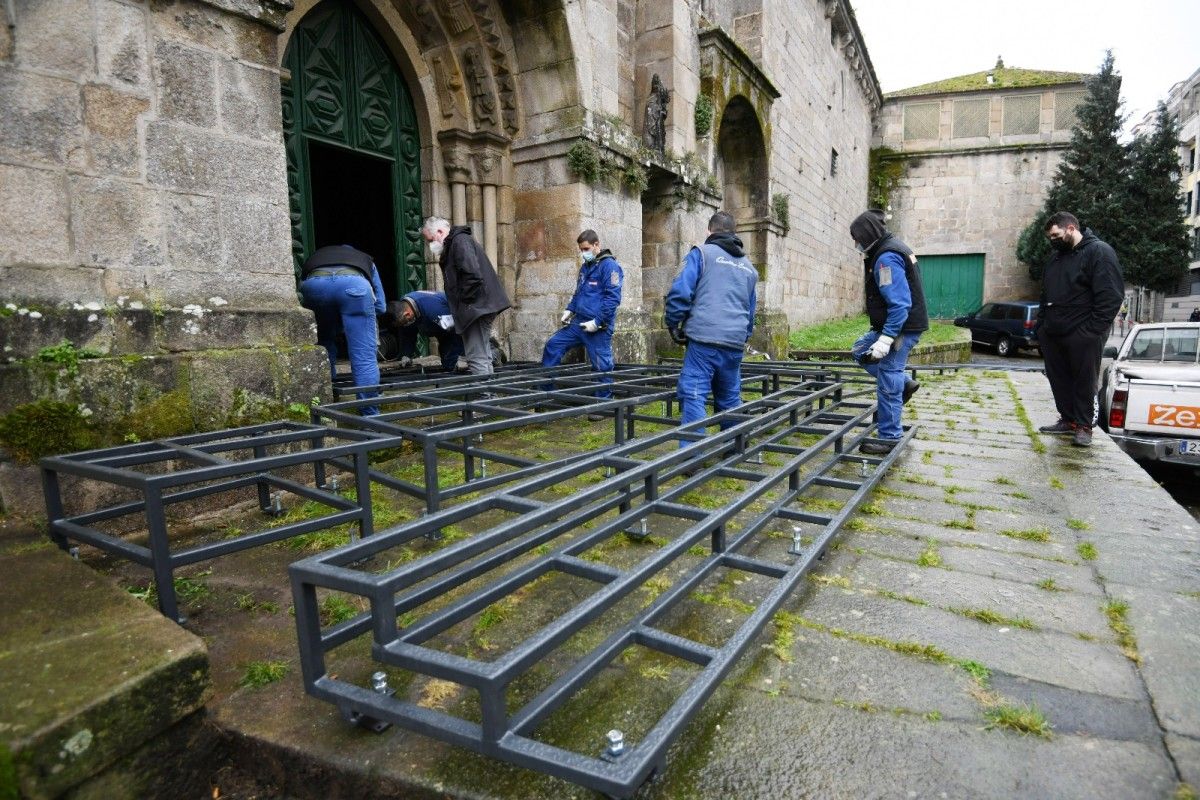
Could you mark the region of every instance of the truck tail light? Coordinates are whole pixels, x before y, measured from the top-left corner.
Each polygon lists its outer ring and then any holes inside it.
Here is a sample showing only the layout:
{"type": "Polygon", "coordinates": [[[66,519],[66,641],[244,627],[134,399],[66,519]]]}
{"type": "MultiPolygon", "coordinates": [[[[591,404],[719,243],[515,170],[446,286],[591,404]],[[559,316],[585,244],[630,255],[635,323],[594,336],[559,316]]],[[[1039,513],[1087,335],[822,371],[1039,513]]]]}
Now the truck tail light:
{"type": "Polygon", "coordinates": [[[1128,394],[1127,390],[1114,390],[1112,401],[1110,406],[1109,423],[1109,428],[1125,428],[1126,408],[1128,394]]]}
{"type": "Polygon", "coordinates": [[[1026,319],[1023,324],[1026,331],[1030,331],[1034,328],[1036,321],[1031,319],[1026,319]]]}

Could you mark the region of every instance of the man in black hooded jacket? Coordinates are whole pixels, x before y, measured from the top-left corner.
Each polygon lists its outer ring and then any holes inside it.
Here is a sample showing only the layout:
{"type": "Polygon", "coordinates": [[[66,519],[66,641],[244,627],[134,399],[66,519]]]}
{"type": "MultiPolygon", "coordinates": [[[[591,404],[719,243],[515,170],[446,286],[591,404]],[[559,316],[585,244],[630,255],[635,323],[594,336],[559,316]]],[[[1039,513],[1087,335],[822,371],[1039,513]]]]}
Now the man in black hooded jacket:
{"type": "Polygon", "coordinates": [[[480,375],[492,374],[493,364],[490,342],[492,325],[497,314],[509,308],[511,303],[483,247],[472,236],[468,226],[452,226],[444,218],[430,217],[423,223],[422,234],[432,254],[438,257],[443,279],[443,286],[454,322],[454,329],[462,338],[470,374],[480,375]]]}
{"type": "Polygon", "coordinates": [[[1095,400],[1101,355],[1112,321],[1124,299],[1124,285],[1120,265],[1112,247],[1081,226],[1073,214],[1061,211],[1049,217],[1044,230],[1055,252],[1044,268],[1038,331],[1038,340],[1059,418],[1055,423],[1040,427],[1042,433],[1072,435],[1074,445],[1085,447],[1091,444],[1095,400]]]}

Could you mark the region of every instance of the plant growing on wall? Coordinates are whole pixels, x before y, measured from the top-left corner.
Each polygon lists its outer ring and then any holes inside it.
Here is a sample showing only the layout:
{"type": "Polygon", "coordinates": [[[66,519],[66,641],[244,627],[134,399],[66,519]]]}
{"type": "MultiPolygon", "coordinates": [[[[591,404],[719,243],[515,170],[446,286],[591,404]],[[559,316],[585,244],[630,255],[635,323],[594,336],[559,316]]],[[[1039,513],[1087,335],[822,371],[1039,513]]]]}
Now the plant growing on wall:
{"type": "Polygon", "coordinates": [[[707,94],[701,93],[696,100],[694,112],[695,130],[698,138],[702,138],[708,135],[711,130],[715,113],[714,105],[711,98],[707,94]]]}
{"type": "Polygon", "coordinates": [[[578,141],[567,152],[567,163],[569,170],[587,183],[595,183],[600,177],[600,154],[597,148],[588,141],[578,141]]]}
{"type": "Polygon", "coordinates": [[[896,157],[898,153],[890,148],[880,147],[870,149],[868,165],[868,200],[870,206],[885,209],[889,208],[891,193],[903,177],[907,167],[906,159],[896,157]]]}
{"type": "Polygon", "coordinates": [[[774,218],[782,227],[785,234],[790,230],[790,215],[789,208],[790,196],[785,193],[777,193],[772,196],[772,214],[774,218]]]}
{"type": "Polygon", "coordinates": [[[626,187],[635,193],[640,194],[647,188],[649,184],[648,175],[646,169],[636,161],[631,161],[622,173],[622,179],[626,187]]]}

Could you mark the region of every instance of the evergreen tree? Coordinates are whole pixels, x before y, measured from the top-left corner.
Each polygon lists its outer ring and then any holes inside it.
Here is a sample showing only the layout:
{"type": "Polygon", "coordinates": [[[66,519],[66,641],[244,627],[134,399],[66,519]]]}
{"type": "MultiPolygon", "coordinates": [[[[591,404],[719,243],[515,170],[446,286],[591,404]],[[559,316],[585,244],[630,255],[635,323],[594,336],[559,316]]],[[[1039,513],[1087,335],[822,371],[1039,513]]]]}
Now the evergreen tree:
{"type": "Polygon", "coordinates": [[[1121,77],[1115,70],[1112,52],[1108,51],[1098,73],[1086,80],[1087,93],[1077,110],[1078,123],[1073,127],[1071,142],[1059,166],[1042,211],[1020,235],[1017,257],[1029,266],[1031,279],[1040,280],[1043,267],[1049,256],[1049,248],[1044,235],[1044,225],[1047,218],[1057,211],[1069,211],[1079,218],[1081,224],[1114,247],[1124,265],[1131,240],[1127,185],[1128,159],[1126,150],[1117,139],[1124,121],[1121,111],[1120,89],[1121,77]]]}
{"type": "Polygon", "coordinates": [[[1137,223],[1128,254],[1122,260],[1127,283],[1165,292],[1175,291],[1180,279],[1187,271],[1190,259],[1188,235],[1184,212],[1179,201],[1181,169],[1178,157],[1179,126],[1164,104],[1159,102],[1154,132],[1138,136],[1130,146],[1130,215],[1137,223]]]}

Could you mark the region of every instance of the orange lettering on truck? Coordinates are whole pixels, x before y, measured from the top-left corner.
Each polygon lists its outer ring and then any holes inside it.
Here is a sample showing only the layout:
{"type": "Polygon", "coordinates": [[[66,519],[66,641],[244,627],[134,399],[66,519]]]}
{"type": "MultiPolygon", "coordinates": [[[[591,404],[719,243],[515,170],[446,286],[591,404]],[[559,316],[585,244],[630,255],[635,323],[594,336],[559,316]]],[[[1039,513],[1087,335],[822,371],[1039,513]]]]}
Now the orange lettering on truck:
{"type": "Polygon", "coordinates": [[[1154,425],[1187,428],[1200,428],[1200,407],[1191,407],[1151,404],[1147,423],[1154,425]]]}

